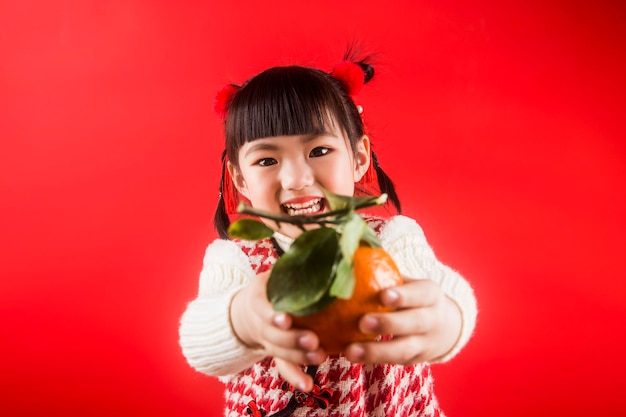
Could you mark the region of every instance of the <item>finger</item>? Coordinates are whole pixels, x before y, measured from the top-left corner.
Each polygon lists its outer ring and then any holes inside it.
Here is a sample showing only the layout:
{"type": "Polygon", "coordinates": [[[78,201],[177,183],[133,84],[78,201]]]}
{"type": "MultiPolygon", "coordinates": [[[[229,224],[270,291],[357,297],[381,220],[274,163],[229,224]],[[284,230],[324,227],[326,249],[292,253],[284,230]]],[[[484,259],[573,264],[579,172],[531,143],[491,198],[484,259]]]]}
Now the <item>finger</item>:
{"type": "Polygon", "coordinates": [[[345,352],[346,358],[352,362],[360,363],[381,364],[395,364],[408,365],[423,362],[427,360],[427,353],[424,348],[424,338],[417,336],[405,336],[382,342],[372,342],[356,343],[349,345],[345,352]]]}
{"type": "Polygon", "coordinates": [[[287,330],[291,327],[292,323],[292,321],[291,316],[285,313],[281,312],[276,312],[272,315],[271,320],[272,324],[278,328],[283,330],[287,330]]]}
{"type": "Polygon", "coordinates": [[[282,328],[274,326],[265,326],[262,330],[262,337],[266,344],[280,346],[289,349],[299,349],[309,351],[313,351],[319,348],[319,338],[315,333],[309,330],[305,330],[289,329],[285,330],[282,328]]]}
{"type": "MultiPolygon", "coordinates": [[[[290,343],[290,339],[284,339],[281,343],[278,339],[281,335],[285,336],[285,332],[275,332],[277,338],[273,340],[282,345],[292,347],[297,347],[310,351],[318,349],[319,345],[319,338],[314,332],[307,330],[302,330],[296,333],[297,329],[292,329],[291,335],[293,339],[291,341],[296,340],[297,344],[290,343]]],[[[278,312],[272,318],[272,322],[276,328],[283,330],[290,330],[293,322],[292,318],[289,314],[278,312]]],[[[272,330],[268,330],[268,333],[273,334],[272,330]]]]}
{"type": "Polygon", "coordinates": [[[313,378],[305,373],[300,365],[276,357],[274,360],[278,371],[282,378],[298,389],[305,392],[310,392],[313,388],[313,378]]]}
{"type": "Polygon", "coordinates": [[[435,317],[431,308],[409,308],[386,313],[372,313],[364,315],[359,322],[359,328],[363,333],[380,334],[392,334],[396,336],[409,335],[413,334],[418,335],[422,335],[427,333],[432,330],[435,325],[435,317]]]}
{"type": "Polygon", "coordinates": [[[421,307],[432,305],[437,302],[439,298],[443,296],[443,292],[435,282],[429,279],[423,279],[417,280],[411,279],[407,279],[404,284],[390,288],[381,291],[380,295],[380,299],[383,304],[389,307],[398,308],[421,307]]]}
{"type": "Polygon", "coordinates": [[[305,350],[297,348],[289,348],[278,345],[268,344],[265,349],[268,355],[271,356],[284,359],[294,363],[311,364],[319,364],[323,362],[327,356],[325,352],[320,348],[312,350],[305,350]]]}
{"type": "Polygon", "coordinates": [[[279,346],[270,346],[265,349],[268,355],[276,358],[280,358],[290,362],[304,364],[320,365],[328,356],[323,349],[317,349],[313,351],[307,351],[296,349],[286,349],[279,346]]]}
{"type": "Polygon", "coordinates": [[[324,361],[327,355],[319,345],[319,339],[314,332],[307,330],[298,331],[294,330],[285,331],[273,326],[267,326],[263,331],[263,344],[266,350],[269,355],[287,360],[296,363],[319,364],[324,361]]]}

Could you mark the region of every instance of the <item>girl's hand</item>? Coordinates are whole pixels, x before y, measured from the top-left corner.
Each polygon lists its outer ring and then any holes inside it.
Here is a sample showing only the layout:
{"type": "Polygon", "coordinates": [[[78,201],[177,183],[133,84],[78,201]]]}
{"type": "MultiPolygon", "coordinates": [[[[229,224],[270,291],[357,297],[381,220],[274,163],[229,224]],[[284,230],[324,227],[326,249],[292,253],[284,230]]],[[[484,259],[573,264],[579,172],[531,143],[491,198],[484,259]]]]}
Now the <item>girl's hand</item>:
{"type": "Polygon", "coordinates": [[[328,355],[319,347],[319,338],[311,331],[291,328],[292,324],[291,318],[288,314],[274,311],[267,298],[266,287],[270,272],[265,272],[257,276],[251,283],[236,294],[231,305],[231,320],[234,331],[243,343],[252,348],[262,348],[266,351],[268,356],[274,357],[278,371],[285,380],[300,390],[308,392],[313,388],[313,379],[303,371],[300,364],[321,364],[328,355]]]}
{"type": "Polygon", "coordinates": [[[383,304],[398,309],[388,313],[373,313],[364,315],[358,323],[362,332],[388,335],[393,335],[392,340],[357,343],[351,344],[346,351],[346,357],[352,362],[375,363],[390,363],[407,365],[434,360],[444,355],[452,349],[460,334],[462,323],[461,312],[455,303],[447,297],[436,283],[428,279],[418,280],[406,279],[405,284],[381,291],[380,297],[383,304]]]}

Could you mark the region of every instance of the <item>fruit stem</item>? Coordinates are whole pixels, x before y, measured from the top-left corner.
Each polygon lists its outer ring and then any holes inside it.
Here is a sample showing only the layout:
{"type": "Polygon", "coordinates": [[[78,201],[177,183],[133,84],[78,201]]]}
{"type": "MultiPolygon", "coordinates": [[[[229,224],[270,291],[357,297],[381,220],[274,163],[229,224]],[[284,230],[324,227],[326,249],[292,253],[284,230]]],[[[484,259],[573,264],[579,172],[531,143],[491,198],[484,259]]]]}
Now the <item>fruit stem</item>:
{"type": "Polygon", "coordinates": [[[378,197],[357,202],[354,206],[349,206],[327,212],[314,215],[299,215],[295,216],[279,215],[262,210],[258,210],[243,202],[237,208],[238,213],[256,216],[275,221],[278,225],[281,223],[287,223],[295,225],[304,230],[304,225],[309,224],[316,224],[321,226],[325,226],[329,224],[337,225],[342,223],[342,219],[352,211],[374,206],[381,205],[385,203],[387,199],[387,194],[383,194],[378,197]]]}

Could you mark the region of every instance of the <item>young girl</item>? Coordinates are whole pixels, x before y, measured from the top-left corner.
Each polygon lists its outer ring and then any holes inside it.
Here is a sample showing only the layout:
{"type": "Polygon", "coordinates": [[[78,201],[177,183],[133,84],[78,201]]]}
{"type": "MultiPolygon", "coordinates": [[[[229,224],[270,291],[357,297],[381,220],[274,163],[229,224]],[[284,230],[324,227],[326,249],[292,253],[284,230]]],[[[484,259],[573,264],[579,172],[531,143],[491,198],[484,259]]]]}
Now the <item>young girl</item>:
{"type": "Polygon", "coordinates": [[[429,363],[449,361],[468,342],[476,321],[476,303],[471,287],[459,274],[438,261],[415,220],[399,215],[386,219],[363,215],[405,276],[405,284],[380,292],[381,303],[396,308],[394,312],[365,314],[358,324],[363,333],[394,335],[381,341],[351,343],[342,355],[327,355],[314,332],[293,327],[290,315],[274,311],[266,296],[266,284],[272,265],[302,231],[293,225],[265,221],[276,232],[272,238],[259,241],[228,240],[226,231],[237,200],[244,197],[254,208],[285,215],[315,214],[329,210],[322,189],[341,195],[370,192],[377,179],[377,191],[387,193],[399,212],[400,204],[391,182],[378,164],[365,131],[360,109],[351,97],[374,76],[374,68],[364,60],[345,60],[330,73],[311,68],[295,66],[269,68],[240,86],[230,85],[221,90],[216,100],[216,109],[225,119],[226,150],[224,154],[219,206],[215,218],[220,238],[208,246],[201,270],[198,297],[189,304],[180,322],[180,344],[190,365],[201,372],[218,377],[225,384],[226,416],[443,416],[434,393],[429,363]]]}

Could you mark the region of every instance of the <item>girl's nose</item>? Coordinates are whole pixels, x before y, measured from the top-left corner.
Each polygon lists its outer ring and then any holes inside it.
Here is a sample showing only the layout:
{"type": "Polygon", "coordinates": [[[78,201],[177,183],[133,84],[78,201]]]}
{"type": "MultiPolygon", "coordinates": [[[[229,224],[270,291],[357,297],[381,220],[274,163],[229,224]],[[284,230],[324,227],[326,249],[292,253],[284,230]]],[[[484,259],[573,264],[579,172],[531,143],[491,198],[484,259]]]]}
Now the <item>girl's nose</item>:
{"type": "Polygon", "coordinates": [[[311,168],[305,161],[290,161],[288,162],[284,162],[280,173],[281,177],[281,184],[283,189],[300,190],[308,186],[314,185],[314,176],[311,168]]]}

